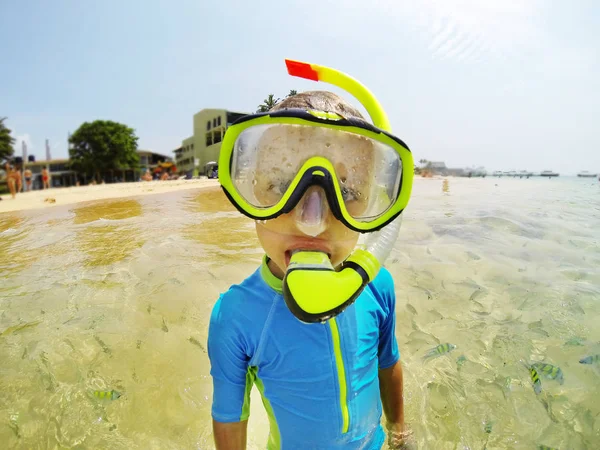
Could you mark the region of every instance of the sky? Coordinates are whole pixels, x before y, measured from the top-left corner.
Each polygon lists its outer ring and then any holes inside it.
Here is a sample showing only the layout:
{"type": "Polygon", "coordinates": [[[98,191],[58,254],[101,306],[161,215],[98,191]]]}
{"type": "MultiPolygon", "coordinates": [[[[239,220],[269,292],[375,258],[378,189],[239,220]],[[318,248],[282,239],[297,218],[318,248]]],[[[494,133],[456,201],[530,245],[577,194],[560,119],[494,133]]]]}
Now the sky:
{"type": "Polygon", "coordinates": [[[448,167],[484,166],[488,170],[553,170],[566,175],[586,170],[600,173],[600,3],[593,0],[416,0],[410,1],[384,0],[289,0],[170,0],[34,1],[0,0],[0,115],[14,132],[16,154],[20,156],[22,140],[28,144],[28,153],[44,160],[45,140],[49,139],[53,158],[68,157],[67,136],[84,122],[100,119],[118,121],[135,129],[139,147],[170,155],[192,131],[193,115],[203,108],[220,108],[252,113],[269,93],[282,98],[291,90],[331,90],[359,106],[356,100],[336,87],[288,76],[284,58],[330,66],[357,78],[375,94],[389,116],[393,131],[412,150],[415,160],[445,161],[448,167]]]}

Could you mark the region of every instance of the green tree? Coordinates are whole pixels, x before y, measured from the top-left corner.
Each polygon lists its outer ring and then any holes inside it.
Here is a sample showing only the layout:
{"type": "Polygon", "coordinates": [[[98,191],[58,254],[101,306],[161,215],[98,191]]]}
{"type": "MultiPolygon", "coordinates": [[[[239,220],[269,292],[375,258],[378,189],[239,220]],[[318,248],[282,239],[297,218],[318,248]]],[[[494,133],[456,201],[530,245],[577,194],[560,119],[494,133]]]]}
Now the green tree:
{"type": "Polygon", "coordinates": [[[289,97],[296,95],[297,95],[297,91],[295,90],[290,90],[288,96],[287,94],[286,98],[289,97]]]}
{"type": "Polygon", "coordinates": [[[7,118],[0,118],[0,162],[10,159],[14,153],[13,145],[15,140],[11,135],[11,130],[7,128],[4,122],[7,118]]]}
{"type": "Polygon", "coordinates": [[[262,104],[258,106],[257,111],[258,113],[267,112],[273,108],[279,101],[280,100],[279,98],[275,99],[273,94],[269,94],[267,98],[265,100],[264,99],[262,104]]]}
{"type": "Polygon", "coordinates": [[[139,167],[139,156],[136,151],[138,138],[133,129],[123,124],[110,121],[97,120],[91,123],[85,122],[72,134],[69,140],[71,146],[69,150],[72,168],[95,175],[98,182],[100,181],[100,171],[111,170],[133,169],[139,167]]]}

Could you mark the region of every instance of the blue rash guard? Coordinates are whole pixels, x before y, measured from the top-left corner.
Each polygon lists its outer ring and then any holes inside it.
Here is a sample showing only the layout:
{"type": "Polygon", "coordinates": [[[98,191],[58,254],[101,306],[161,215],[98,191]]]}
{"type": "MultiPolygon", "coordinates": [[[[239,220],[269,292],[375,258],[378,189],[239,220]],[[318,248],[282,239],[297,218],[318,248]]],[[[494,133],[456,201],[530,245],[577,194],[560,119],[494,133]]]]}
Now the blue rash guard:
{"type": "Polygon", "coordinates": [[[265,256],[262,266],[239,285],[234,285],[218,299],[213,309],[209,325],[208,347],[213,383],[212,418],[219,422],[238,422],[248,419],[251,387],[257,385],[270,421],[268,449],[380,449],[385,441],[385,434],[380,423],[382,410],[377,369],[389,368],[399,360],[399,354],[395,334],[395,296],[393,278],[384,267],[352,305],[339,315],[323,324],[305,324],[298,320],[287,308],[282,295],[282,282],[269,271],[265,256]]]}

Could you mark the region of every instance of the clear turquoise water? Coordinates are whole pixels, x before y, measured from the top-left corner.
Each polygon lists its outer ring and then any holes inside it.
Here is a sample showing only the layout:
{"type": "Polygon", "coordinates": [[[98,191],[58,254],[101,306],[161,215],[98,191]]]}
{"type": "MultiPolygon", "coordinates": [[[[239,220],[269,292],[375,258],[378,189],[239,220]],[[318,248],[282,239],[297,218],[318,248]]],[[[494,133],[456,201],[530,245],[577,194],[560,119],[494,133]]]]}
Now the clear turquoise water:
{"type": "MultiPolygon", "coordinates": [[[[254,271],[262,257],[252,222],[231,209],[219,190],[189,191],[0,215],[0,440],[5,448],[194,448],[213,449],[210,420],[211,384],[206,347],[208,316],[218,294],[254,271]],[[124,394],[117,400],[100,400],[90,393],[114,388],[124,394]]],[[[397,300],[397,335],[404,365],[407,421],[414,432],[414,449],[536,448],[540,443],[562,449],[595,449],[600,437],[600,372],[597,366],[578,364],[580,358],[600,351],[600,185],[595,180],[562,177],[558,179],[450,179],[445,193],[442,179],[417,179],[400,237],[386,265],[395,277],[397,300]],[[527,371],[519,361],[544,361],[562,367],[565,383],[542,379],[542,394],[535,394],[527,371]],[[431,348],[446,341],[458,347],[450,353],[425,362],[422,357],[431,348]],[[459,368],[457,358],[463,354],[466,360],[459,368]]],[[[264,448],[269,424],[255,391],[249,425],[249,448],[264,448]]]]}

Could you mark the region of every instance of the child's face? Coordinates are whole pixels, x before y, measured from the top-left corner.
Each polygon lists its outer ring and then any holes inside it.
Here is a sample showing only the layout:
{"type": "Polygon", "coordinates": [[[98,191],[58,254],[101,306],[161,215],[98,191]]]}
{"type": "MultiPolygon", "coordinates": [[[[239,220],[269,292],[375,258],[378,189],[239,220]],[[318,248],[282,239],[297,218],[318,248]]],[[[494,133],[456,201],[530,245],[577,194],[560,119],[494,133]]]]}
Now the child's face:
{"type": "MultiPolygon", "coordinates": [[[[327,129],[277,127],[273,127],[264,133],[255,176],[254,195],[263,205],[272,205],[280,199],[286,188],[286,183],[294,177],[303,163],[316,153],[313,148],[307,148],[307,142],[319,148],[319,155],[327,158],[332,162],[340,183],[340,187],[345,190],[345,204],[350,214],[358,216],[367,208],[367,195],[362,195],[369,183],[373,168],[371,143],[367,140],[353,135],[336,133],[327,129]]],[[[280,271],[274,275],[282,278],[289,264],[292,249],[314,249],[323,251],[329,254],[332,264],[335,268],[346,259],[355,247],[360,233],[348,229],[344,224],[336,219],[328,208],[326,208],[325,231],[314,237],[304,234],[297,225],[295,210],[271,220],[256,224],[257,234],[263,248],[280,271]]]]}

